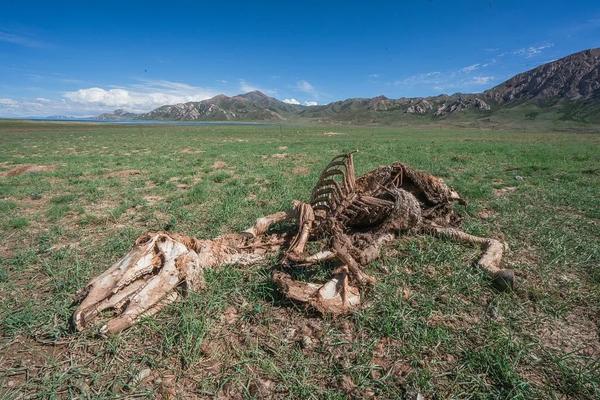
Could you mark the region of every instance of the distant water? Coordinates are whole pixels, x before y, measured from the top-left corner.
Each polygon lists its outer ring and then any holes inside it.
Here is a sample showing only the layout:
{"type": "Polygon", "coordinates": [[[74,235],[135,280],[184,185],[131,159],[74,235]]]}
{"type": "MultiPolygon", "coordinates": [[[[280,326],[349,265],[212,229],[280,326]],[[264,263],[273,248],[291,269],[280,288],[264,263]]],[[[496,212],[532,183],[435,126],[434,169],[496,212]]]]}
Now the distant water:
{"type": "Polygon", "coordinates": [[[269,125],[272,123],[262,122],[225,121],[180,121],[146,120],[117,120],[113,121],[109,120],[102,120],[90,118],[19,118],[19,120],[32,121],[59,122],[80,122],[104,124],[117,125],[148,125],[193,126],[215,126],[248,125],[269,125]]]}

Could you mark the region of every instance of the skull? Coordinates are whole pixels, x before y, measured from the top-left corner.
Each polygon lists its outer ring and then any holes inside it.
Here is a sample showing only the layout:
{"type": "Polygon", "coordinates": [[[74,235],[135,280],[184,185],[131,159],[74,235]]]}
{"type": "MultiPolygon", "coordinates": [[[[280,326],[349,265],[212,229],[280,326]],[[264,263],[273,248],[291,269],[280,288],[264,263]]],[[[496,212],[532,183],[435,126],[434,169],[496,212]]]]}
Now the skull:
{"type": "Polygon", "coordinates": [[[73,315],[73,323],[78,332],[89,326],[99,317],[102,311],[113,310],[116,315],[100,328],[101,334],[112,334],[117,333],[129,327],[141,317],[153,315],[165,306],[177,300],[179,287],[189,290],[201,289],[204,284],[202,271],[204,267],[211,263],[210,259],[202,260],[197,251],[210,244],[181,235],[160,232],[144,234],[138,238],[130,252],[114,264],[106,271],[90,281],[78,295],[80,303],[73,315]]]}

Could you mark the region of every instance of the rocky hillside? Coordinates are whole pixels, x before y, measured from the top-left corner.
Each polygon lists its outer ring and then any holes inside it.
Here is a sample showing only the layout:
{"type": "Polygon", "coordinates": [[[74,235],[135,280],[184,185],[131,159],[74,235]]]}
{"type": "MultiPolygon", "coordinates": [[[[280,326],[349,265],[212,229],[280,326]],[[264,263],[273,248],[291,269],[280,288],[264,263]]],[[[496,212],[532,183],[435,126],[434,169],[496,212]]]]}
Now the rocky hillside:
{"type": "Polygon", "coordinates": [[[138,115],[138,119],[163,120],[190,120],[219,121],[242,120],[272,121],[285,120],[291,114],[298,112],[303,107],[288,104],[266,95],[258,91],[248,93],[231,97],[220,95],[198,102],[192,102],[162,106],[148,113],[138,115]]]}
{"type": "Polygon", "coordinates": [[[527,72],[521,73],[484,93],[486,98],[500,105],[508,104],[525,101],[550,102],[565,100],[586,100],[591,98],[600,91],[600,47],[576,53],[560,59],[540,66],[527,72]]]}
{"type": "Polygon", "coordinates": [[[318,106],[291,105],[257,91],[231,97],[221,95],[202,101],[163,106],[144,114],[137,115],[118,110],[111,114],[101,114],[100,119],[198,120],[209,121],[249,120],[255,121],[307,120],[364,123],[390,123],[416,117],[439,119],[468,112],[484,117],[499,111],[504,111],[529,105],[537,109],[533,112],[529,109],[525,111],[529,118],[540,113],[538,109],[557,114],[563,119],[586,120],[600,120],[597,115],[600,110],[600,49],[590,49],[556,60],[515,76],[501,84],[480,94],[459,94],[417,98],[390,99],[384,96],[369,98],[353,98],[318,106]]]}
{"type": "Polygon", "coordinates": [[[115,112],[101,114],[95,118],[99,120],[114,120],[112,121],[121,120],[130,120],[138,118],[138,114],[132,113],[126,111],[121,109],[118,109],[114,111],[115,112]]]}
{"type": "Polygon", "coordinates": [[[298,113],[299,117],[313,119],[364,122],[378,122],[383,120],[400,119],[409,115],[428,115],[432,117],[443,117],[455,113],[467,110],[487,111],[491,109],[482,96],[466,94],[459,94],[450,96],[444,95],[435,97],[390,99],[384,96],[380,96],[373,98],[357,98],[334,102],[327,105],[308,107],[298,113]]]}

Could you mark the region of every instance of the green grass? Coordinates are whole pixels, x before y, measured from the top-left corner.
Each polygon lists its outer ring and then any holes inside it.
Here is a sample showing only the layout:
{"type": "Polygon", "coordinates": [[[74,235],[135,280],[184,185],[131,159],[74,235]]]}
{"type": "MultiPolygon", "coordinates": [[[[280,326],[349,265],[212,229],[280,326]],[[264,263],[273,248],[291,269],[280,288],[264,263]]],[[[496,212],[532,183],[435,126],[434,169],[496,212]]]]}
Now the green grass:
{"type": "Polygon", "coordinates": [[[123,126],[1,121],[0,126],[0,173],[20,164],[54,165],[54,171],[0,178],[0,225],[4,233],[0,249],[0,397],[77,398],[153,397],[172,385],[182,398],[223,396],[295,398],[413,398],[420,392],[427,398],[516,399],[600,398],[600,245],[600,138],[597,134],[497,131],[438,127],[406,128],[287,126],[123,126]],[[459,209],[467,232],[500,238],[510,245],[504,263],[517,271],[517,289],[509,294],[495,291],[482,273],[472,267],[479,250],[431,237],[406,237],[389,246],[381,258],[368,267],[379,283],[364,296],[365,307],[351,316],[336,319],[322,318],[283,298],[269,279],[275,260],[253,267],[233,267],[206,273],[207,289],[191,296],[118,336],[104,341],[91,333],[75,334],[68,328],[74,293],[127,251],[137,236],[148,230],[170,230],[205,238],[247,227],[259,216],[287,208],[293,199],[306,199],[322,167],[335,155],[355,148],[358,173],[398,160],[442,177],[469,202],[459,209]],[[149,368],[152,376],[138,383],[136,375],[149,368]],[[496,197],[493,190],[515,187],[514,191],[496,197]],[[285,158],[271,157],[284,152],[285,158]]]}

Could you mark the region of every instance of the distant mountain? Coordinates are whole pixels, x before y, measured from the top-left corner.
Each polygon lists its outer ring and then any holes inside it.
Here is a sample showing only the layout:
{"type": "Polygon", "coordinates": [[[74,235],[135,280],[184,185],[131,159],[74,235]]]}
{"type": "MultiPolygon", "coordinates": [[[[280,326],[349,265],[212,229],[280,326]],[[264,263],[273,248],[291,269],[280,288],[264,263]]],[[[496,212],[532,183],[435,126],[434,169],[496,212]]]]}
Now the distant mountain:
{"type": "Polygon", "coordinates": [[[500,105],[509,104],[525,101],[535,101],[539,103],[552,102],[563,100],[587,100],[598,94],[600,87],[600,48],[579,52],[519,74],[499,85],[484,92],[485,97],[500,105]]]}
{"type": "Polygon", "coordinates": [[[163,106],[144,114],[133,114],[120,110],[99,116],[100,119],[194,120],[211,121],[226,121],[233,120],[256,121],[310,120],[322,122],[388,123],[419,118],[439,119],[462,114],[475,118],[488,118],[493,115],[513,112],[532,119],[541,113],[547,113],[562,119],[600,122],[600,49],[591,49],[576,53],[517,75],[497,86],[479,94],[458,94],[416,98],[390,99],[384,96],[369,98],[353,98],[317,106],[305,106],[288,104],[257,91],[231,97],[220,95],[202,101],[163,106]]]}
{"type": "Polygon", "coordinates": [[[443,117],[450,114],[468,110],[490,111],[490,107],[481,96],[466,94],[457,94],[452,96],[442,95],[433,97],[390,99],[384,96],[380,96],[373,98],[357,98],[334,102],[321,106],[308,107],[298,113],[298,117],[320,120],[327,120],[361,122],[389,122],[413,115],[419,116],[426,115],[433,117],[443,117]]]}
{"type": "Polygon", "coordinates": [[[136,119],[140,116],[137,114],[128,112],[124,110],[120,109],[118,109],[111,113],[107,113],[101,114],[96,118],[99,120],[131,120],[136,119]]]}
{"type": "Polygon", "coordinates": [[[173,105],[166,105],[144,114],[138,115],[139,119],[164,120],[189,120],[220,121],[239,120],[262,121],[281,121],[300,110],[302,106],[288,104],[257,91],[253,91],[248,93],[231,97],[220,95],[198,102],[191,102],[173,105]]]}

